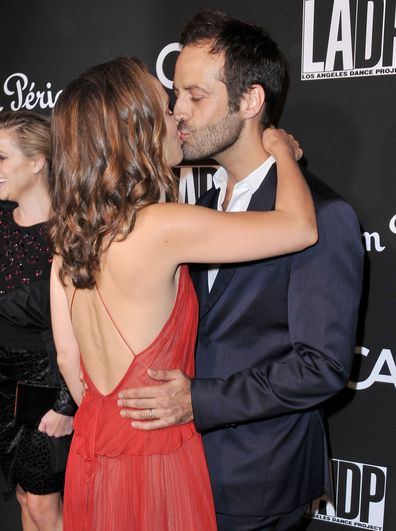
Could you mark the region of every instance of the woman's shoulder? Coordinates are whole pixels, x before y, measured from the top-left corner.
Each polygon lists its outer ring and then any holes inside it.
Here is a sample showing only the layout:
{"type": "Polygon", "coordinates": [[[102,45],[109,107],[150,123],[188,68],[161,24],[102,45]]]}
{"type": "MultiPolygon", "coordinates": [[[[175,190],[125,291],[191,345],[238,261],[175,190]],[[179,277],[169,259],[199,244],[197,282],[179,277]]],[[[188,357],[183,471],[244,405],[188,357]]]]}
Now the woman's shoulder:
{"type": "Polygon", "coordinates": [[[159,202],[157,203],[153,203],[147,206],[140,210],[140,215],[164,216],[168,214],[174,212],[178,212],[182,208],[186,206],[184,203],[168,202],[159,202]]]}
{"type": "Polygon", "coordinates": [[[191,205],[188,205],[171,202],[163,202],[159,203],[156,203],[149,205],[138,212],[136,220],[136,229],[147,228],[155,228],[157,234],[161,229],[165,230],[177,224],[186,214],[187,209],[192,208],[191,205]]]}
{"type": "Polygon", "coordinates": [[[162,202],[160,203],[156,203],[149,205],[141,210],[138,214],[142,219],[155,222],[159,219],[162,219],[171,221],[175,218],[177,220],[180,216],[191,215],[195,212],[203,209],[193,205],[184,203],[168,202],[162,202]]]}
{"type": "Polygon", "coordinates": [[[157,203],[146,206],[137,212],[134,226],[131,232],[125,238],[115,239],[103,256],[102,261],[102,266],[106,268],[106,264],[117,263],[117,268],[121,269],[130,267],[131,263],[135,263],[137,259],[144,261],[148,256],[151,262],[156,256],[165,260],[171,250],[172,244],[179,236],[180,229],[181,225],[185,225],[186,221],[182,206],[177,203],[157,203]]]}

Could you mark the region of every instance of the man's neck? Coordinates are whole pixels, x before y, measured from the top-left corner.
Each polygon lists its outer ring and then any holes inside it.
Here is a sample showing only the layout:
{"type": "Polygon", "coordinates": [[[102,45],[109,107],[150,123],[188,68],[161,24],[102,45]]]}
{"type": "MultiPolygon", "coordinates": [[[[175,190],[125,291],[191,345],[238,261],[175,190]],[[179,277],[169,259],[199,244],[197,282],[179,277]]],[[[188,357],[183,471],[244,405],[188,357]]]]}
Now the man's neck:
{"type": "Polygon", "coordinates": [[[244,179],[262,164],[270,155],[263,147],[261,135],[256,135],[242,136],[233,146],[216,156],[216,161],[226,170],[228,178],[227,182],[226,203],[230,198],[235,184],[244,179]]]}

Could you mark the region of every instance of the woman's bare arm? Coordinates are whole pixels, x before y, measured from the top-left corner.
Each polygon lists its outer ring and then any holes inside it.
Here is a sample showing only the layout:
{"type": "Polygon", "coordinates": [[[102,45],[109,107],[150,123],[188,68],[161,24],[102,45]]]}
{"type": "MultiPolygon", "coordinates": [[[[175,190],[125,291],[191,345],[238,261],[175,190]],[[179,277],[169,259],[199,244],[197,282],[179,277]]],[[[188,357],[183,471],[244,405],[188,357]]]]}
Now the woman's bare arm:
{"type": "Polygon", "coordinates": [[[51,316],[54,339],[57,352],[57,357],[58,365],[73,398],[77,405],[81,404],[83,389],[82,383],[79,376],[80,372],[80,352],[73,330],[66,294],[57,274],[58,268],[57,261],[55,257],[52,267],[51,274],[51,316]]]}
{"type": "Polygon", "coordinates": [[[269,129],[264,132],[264,148],[277,160],[278,180],[275,210],[267,212],[230,213],[220,212],[206,208],[188,205],[162,204],[149,206],[143,214],[143,222],[152,223],[158,240],[159,250],[177,263],[192,262],[224,263],[228,262],[247,261],[299,251],[315,243],[317,239],[316,217],[312,198],[305,180],[295,159],[295,141],[283,130],[269,129]]]}

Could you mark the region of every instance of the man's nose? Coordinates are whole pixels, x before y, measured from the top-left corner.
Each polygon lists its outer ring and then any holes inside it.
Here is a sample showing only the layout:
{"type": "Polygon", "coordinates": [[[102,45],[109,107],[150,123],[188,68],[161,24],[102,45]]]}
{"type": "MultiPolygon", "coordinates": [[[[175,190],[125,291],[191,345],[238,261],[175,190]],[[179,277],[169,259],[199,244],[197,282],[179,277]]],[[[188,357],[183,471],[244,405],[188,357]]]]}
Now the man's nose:
{"type": "Polygon", "coordinates": [[[173,112],[177,122],[183,121],[187,119],[187,108],[181,96],[178,96],[175,101],[173,112]]]}

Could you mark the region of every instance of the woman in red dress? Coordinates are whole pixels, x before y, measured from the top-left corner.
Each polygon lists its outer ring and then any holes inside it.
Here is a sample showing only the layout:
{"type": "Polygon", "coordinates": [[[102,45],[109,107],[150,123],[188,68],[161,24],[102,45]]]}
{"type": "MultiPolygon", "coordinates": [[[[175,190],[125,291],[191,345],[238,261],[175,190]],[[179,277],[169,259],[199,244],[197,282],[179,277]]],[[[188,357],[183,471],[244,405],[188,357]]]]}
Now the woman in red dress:
{"type": "Polygon", "coordinates": [[[277,160],[279,179],[275,212],[230,214],[193,206],[158,202],[164,193],[174,202],[177,184],[170,168],[182,160],[181,142],[165,91],[138,60],[123,58],[90,69],[64,89],[55,107],[53,118],[53,175],[50,190],[54,215],[50,228],[56,254],[51,277],[53,326],[60,368],[79,408],[75,421],[75,431],[67,469],[64,505],[64,531],[209,531],[217,529],[209,480],[200,437],[192,422],[158,431],[143,431],[132,428],[129,420],[120,416],[117,399],[120,389],[149,384],[148,368],[177,367],[193,377],[195,339],[197,323],[197,302],[185,263],[192,262],[229,262],[256,259],[303,249],[316,240],[315,217],[311,197],[294,158],[297,143],[282,131],[265,132],[264,148],[277,160]],[[84,393],[79,376],[80,366],[86,386],[84,393]]]}

